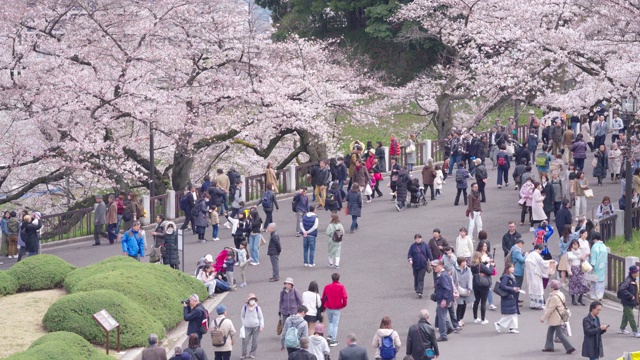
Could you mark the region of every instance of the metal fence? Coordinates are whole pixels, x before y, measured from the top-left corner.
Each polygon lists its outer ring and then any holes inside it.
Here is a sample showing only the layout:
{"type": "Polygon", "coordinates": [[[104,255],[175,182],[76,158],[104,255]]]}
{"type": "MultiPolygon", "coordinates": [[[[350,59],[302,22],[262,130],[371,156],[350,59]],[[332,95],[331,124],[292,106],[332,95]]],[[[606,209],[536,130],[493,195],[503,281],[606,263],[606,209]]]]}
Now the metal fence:
{"type": "Polygon", "coordinates": [[[159,196],[150,197],[150,210],[149,219],[151,223],[155,222],[156,215],[162,215],[166,214],[166,210],[168,194],[158,195],[159,196]]]}
{"type": "Polygon", "coordinates": [[[599,224],[601,236],[603,241],[607,241],[615,238],[616,234],[616,227],[617,215],[615,214],[599,220],[599,224]]]}
{"type": "Polygon", "coordinates": [[[93,208],[86,208],[62,213],[43,215],[41,219],[43,225],[41,229],[41,238],[43,242],[49,242],[72,238],[85,236],[93,234],[94,223],[93,208]]]}

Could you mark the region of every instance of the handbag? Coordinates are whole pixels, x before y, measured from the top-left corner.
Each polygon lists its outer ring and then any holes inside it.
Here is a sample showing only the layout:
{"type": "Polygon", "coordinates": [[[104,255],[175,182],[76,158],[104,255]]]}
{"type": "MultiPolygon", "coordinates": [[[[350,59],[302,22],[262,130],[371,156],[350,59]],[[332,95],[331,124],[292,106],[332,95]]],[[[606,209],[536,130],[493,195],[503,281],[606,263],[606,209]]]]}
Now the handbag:
{"type": "Polygon", "coordinates": [[[282,318],[281,316],[278,322],[276,332],[278,336],[280,336],[282,332],[283,328],[283,323],[282,318]]]}
{"type": "Polygon", "coordinates": [[[372,190],[370,184],[366,184],[366,186],[364,192],[365,195],[370,195],[372,194],[372,190]]]}
{"type": "MultiPolygon", "coordinates": [[[[436,355],[434,349],[433,351],[433,347],[426,347],[424,353],[424,358],[429,359],[431,359],[435,357],[436,355]]],[[[424,338],[423,339],[422,333],[420,329],[420,326],[417,325],[417,329],[420,339],[424,345],[426,342],[424,338]]],[[[429,344],[432,344],[431,340],[430,342],[429,340],[429,344]]]]}
{"type": "Polygon", "coordinates": [[[348,203],[345,207],[345,215],[348,215],[349,213],[349,208],[348,203]]]}
{"type": "Polygon", "coordinates": [[[433,272],[431,271],[433,270],[430,262],[426,256],[427,255],[423,253],[422,250],[419,245],[417,247],[420,254],[425,260],[426,262],[426,271],[429,273],[433,272]]]}
{"type": "Polygon", "coordinates": [[[416,144],[412,143],[406,148],[406,153],[409,154],[414,153],[416,149],[415,145],[416,144]]]}
{"type": "Polygon", "coordinates": [[[598,159],[595,157],[594,157],[591,162],[591,166],[594,168],[596,168],[598,163],[598,159]]]}
{"type": "Polygon", "coordinates": [[[458,293],[460,297],[465,297],[469,296],[471,291],[468,289],[463,288],[459,286],[457,288],[458,293]]]}
{"type": "Polygon", "coordinates": [[[561,313],[556,306],[555,310],[558,312],[558,313],[560,317],[564,323],[568,322],[571,315],[571,313],[569,309],[566,306],[564,302],[558,295],[556,295],[560,300],[563,305],[564,309],[561,313]]]}
{"type": "Polygon", "coordinates": [[[465,217],[469,217],[470,213],[470,210],[468,209],[466,209],[465,213],[465,217]]]}
{"type": "Polygon", "coordinates": [[[505,291],[500,287],[501,283],[502,282],[497,282],[494,284],[493,293],[494,293],[501,297],[506,297],[510,295],[509,293],[505,291]]]}
{"type": "Polygon", "coordinates": [[[589,273],[593,270],[593,266],[589,263],[585,261],[584,260],[581,264],[581,269],[582,267],[583,272],[588,273],[589,273]]]}
{"type": "Polygon", "coordinates": [[[473,277],[473,284],[478,287],[480,287],[489,288],[491,284],[490,278],[487,276],[483,276],[479,274],[474,274],[473,277]]]}
{"type": "Polygon", "coordinates": [[[242,340],[243,339],[246,337],[246,333],[244,325],[242,326],[241,327],[239,331],[239,336],[242,340]]]}
{"type": "Polygon", "coordinates": [[[591,189],[585,189],[584,192],[584,196],[587,198],[593,198],[594,196],[593,190],[591,189]]]}
{"type": "Polygon", "coordinates": [[[265,238],[263,238],[265,237],[261,235],[260,243],[259,246],[262,246],[267,244],[267,242],[265,238]]]}

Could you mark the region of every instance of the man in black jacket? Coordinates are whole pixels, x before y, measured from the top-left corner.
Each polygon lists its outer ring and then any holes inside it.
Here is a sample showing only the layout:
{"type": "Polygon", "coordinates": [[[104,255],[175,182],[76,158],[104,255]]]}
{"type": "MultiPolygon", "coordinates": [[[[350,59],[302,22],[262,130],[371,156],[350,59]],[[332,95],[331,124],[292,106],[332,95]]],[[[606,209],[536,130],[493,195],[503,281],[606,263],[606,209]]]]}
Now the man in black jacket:
{"type": "Polygon", "coordinates": [[[431,264],[434,272],[438,274],[435,286],[434,294],[435,296],[437,316],[436,321],[440,335],[437,341],[448,341],[447,337],[448,333],[458,330],[458,323],[454,316],[450,316],[449,310],[454,302],[454,290],[452,278],[444,269],[442,260],[433,260],[431,264]]]}
{"type": "Polygon", "coordinates": [[[187,336],[191,334],[197,334],[200,342],[203,334],[200,332],[200,328],[202,321],[206,318],[206,314],[204,306],[199,302],[199,298],[197,294],[192,294],[189,298],[187,303],[184,303],[184,316],[183,314],[184,321],[188,321],[187,336]]]}
{"type": "Polygon", "coordinates": [[[571,225],[572,221],[572,215],[570,209],[570,201],[567,199],[563,199],[560,208],[556,214],[555,220],[556,222],[556,227],[559,237],[561,237],[563,232],[564,226],[568,224],[571,225]]]}
{"type": "Polygon", "coordinates": [[[426,349],[432,349],[435,357],[440,355],[434,329],[428,321],[429,317],[429,313],[427,309],[421,309],[418,323],[411,326],[409,329],[407,337],[406,354],[412,356],[414,360],[431,360],[425,356],[426,349]]]}
{"type": "Polygon", "coordinates": [[[618,291],[618,296],[621,300],[623,307],[623,313],[620,328],[617,334],[630,334],[626,329],[627,323],[631,326],[632,334],[635,338],[640,338],[636,322],[634,318],[633,309],[639,304],[638,299],[638,284],[637,280],[640,268],[634,265],[629,268],[629,273],[627,277],[621,285],[618,291]]]}
{"type": "Polygon", "coordinates": [[[503,235],[502,240],[502,247],[504,254],[505,258],[516,243],[517,239],[521,239],[523,237],[516,230],[516,226],[515,222],[511,221],[508,223],[509,231],[503,235]]]}
{"type": "Polygon", "coordinates": [[[275,282],[279,281],[279,256],[281,252],[281,245],[280,241],[279,236],[276,231],[276,223],[271,223],[267,225],[267,232],[271,233],[268,247],[267,254],[270,258],[272,266],[272,277],[268,280],[271,282],[275,282]]]}
{"type": "Polygon", "coordinates": [[[263,231],[267,231],[267,226],[273,222],[273,212],[274,208],[279,211],[279,207],[276,196],[274,191],[273,184],[269,183],[266,188],[266,190],[261,197],[257,205],[262,205],[265,213],[265,220],[263,224],[263,231]]]}

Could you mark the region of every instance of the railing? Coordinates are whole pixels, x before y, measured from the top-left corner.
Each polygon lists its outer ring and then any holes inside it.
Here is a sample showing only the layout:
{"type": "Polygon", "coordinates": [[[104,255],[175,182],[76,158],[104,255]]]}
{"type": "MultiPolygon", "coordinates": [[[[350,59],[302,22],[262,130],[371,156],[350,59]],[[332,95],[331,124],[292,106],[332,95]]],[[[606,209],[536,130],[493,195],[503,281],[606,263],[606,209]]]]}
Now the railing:
{"type": "Polygon", "coordinates": [[[149,222],[154,224],[157,215],[166,215],[167,196],[168,197],[167,193],[162,195],[158,195],[150,198],[150,207],[149,222]]]}
{"type": "Polygon", "coordinates": [[[93,208],[85,208],[81,209],[57,214],[43,215],[41,218],[43,225],[41,229],[41,238],[43,242],[47,242],[85,236],[93,234],[94,223],[93,208]]]}
{"type": "Polygon", "coordinates": [[[183,216],[185,215],[183,211],[180,208],[180,202],[184,194],[184,190],[180,190],[182,191],[176,191],[175,194],[175,200],[174,202],[175,206],[174,213],[176,216],[177,217],[183,216]]]}
{"type": "Polygon", "coordinates": [[[607,241],[613,239],[616,235],[616,227],[617,215],[615,214],[599,220],[599,224],[601,236],[603,241],[607,241]]]}
{"type": "Polygon", "coordinates": [[[607,290],[617,292],[619,285],[624,279],[626,275],[625,258],[610,253],[608,254],[607,269],[607,290]]]}
{"type": "MultiPolygon", "coordinates": [[[[244,192],[245,197],[245,201],[250,201],[259,199],[264,191],[266,191],[266,173],[250,176],[245,177],[244,192]]],[[[276,171],[277,193],[284,193],[288,187],[288,174],[290,170],[286,169],[276,171]]]]}
{"type": "Polygon", "coordinates": [[[444,147],[447,141],[448,140],[442,140],[432,141],[431,144],[431,155],[434,161],[434,163],[439,162],[443,162],[445,159],[444,152],[445,154],[444,147]]]}
{"type": "Polygon", "coordinates": [[[296,191],[302,188],[306,188],[311,187],[311,181],[310,171],[312,167],[319,163],[313,162],[312,163],[308,163],[300,165],[295,167],[296,173],[296,188],[295,186],[296,191]]]}

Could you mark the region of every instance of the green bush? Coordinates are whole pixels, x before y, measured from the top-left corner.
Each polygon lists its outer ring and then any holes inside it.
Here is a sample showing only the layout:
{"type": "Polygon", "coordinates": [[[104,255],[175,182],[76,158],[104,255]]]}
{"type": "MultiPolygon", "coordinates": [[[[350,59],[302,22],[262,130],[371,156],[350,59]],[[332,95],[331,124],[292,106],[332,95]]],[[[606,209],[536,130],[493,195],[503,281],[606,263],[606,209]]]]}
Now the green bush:
{"type": "Polygon", "coordinates": [[[30,291],[54,289],[62,286],[66,276],[76,268],[76,267],[56,256],[47,254],[43,254],[35,256],[31,256],[13,265],[7,272],[11,276],[18,282],[18,291],[30,291]]]}
{"type": "Polygon", "coordinates": [[[18,289],[18,282],[11,276],[5,271],[0,271],[0,296],[6,295],[10,295],[16,293],[18,289]]]}
{"type": "MultiPolygon", "coordinates": [[[[98,264],[79,269],[70,274],[65,282],[65,286],[70,293],[75,293],[100,289],[108,289],[116,291],[124,295],[154,316],[158,320],[169,330],[174,327],[183,320],[183,305],[179,302],[195,292],[202,298],[207,297],[207,291],[203,284],[192,277],[168,267],[155,264],[140,263],[132,259],[121,260],[109,259],[98,264]]],[[[119,259],[126,259],[122,255],[119,259]]]]}
{"type": "Polygon", "coordinates": [[[101,352],[84,339],[78,335],[73,333],[61,331],[47,334],[34,342],[27,350],[10,356],[7,360],[56,360],[60,359],[75,360],[113,360],[113,358],[101,352]]]}
{"type": "MultiPolygon", "coordinates": [[[[106,345],[106,336],[104,331],[91,316],[105,308],[121,326],[121,347],[125,349],[140,346],[146,346],[148,342],[148,334],[155,333],[161,336],[165,333],[162,324],[156,319],[156,315],[150,313],[121,293],[111,290],[93,290],[95,291],[81,292],[65,296],[54,303],[48,310],[43,319],[44,328],[48,331],[68,331],[78,334],[93,344],[106,345]]],[[[110,348],[116,348],[115,341],[110,341],[110,348]]],[[[112,330],[111,339],[115,339],[116,332],[112,330]]]]}

